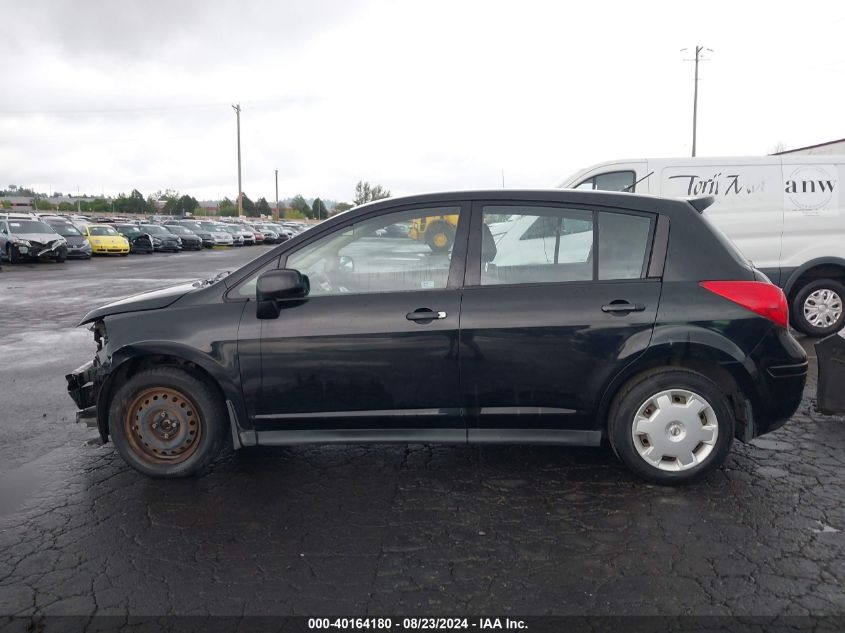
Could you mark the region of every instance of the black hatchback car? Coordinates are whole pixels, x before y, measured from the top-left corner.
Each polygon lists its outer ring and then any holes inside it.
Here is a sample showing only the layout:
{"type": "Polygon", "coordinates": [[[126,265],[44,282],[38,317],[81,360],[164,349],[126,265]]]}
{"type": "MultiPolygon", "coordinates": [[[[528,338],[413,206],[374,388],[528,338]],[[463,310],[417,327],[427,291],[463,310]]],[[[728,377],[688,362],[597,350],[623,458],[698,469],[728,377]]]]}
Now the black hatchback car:
{"type": "Polygon", "coordinates": [[[669,484],[696,481],[724,461],[734,438],[745,441],[777,428],[790,418],[801,400],[807,369],[807,356],[789,332],[785,296],[735,250],[701,213],[713,198],[684,201],[610,192],[497,190],[423,195],[372,203],[338,215],[275,248],[227,276],[142,294],[91,311],[81,322],[92,326],[99,350],[94,360],[68,375],[69,391],[84,415],[95,416],[102,439],[112,438],[123,458],[140,472],[159,477],[187,476],[206,470],[225,441],[242,446],[372,442],[514,443],[597,446],[606,438],[621,461],[645,480],[669,484]],[[449,242],[433,246],[425,231],[437,228],[449,242]],[[409,228],[394,235],[381,230],[399,224],[409,228]]]}

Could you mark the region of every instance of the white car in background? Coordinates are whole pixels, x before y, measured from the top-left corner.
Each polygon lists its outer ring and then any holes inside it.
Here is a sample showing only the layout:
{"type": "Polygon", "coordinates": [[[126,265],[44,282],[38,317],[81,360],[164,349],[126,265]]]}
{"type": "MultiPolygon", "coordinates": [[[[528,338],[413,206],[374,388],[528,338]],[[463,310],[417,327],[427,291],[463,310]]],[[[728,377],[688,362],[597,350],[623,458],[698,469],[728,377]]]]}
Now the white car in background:
{"type": "Polygon", "coordinates": [[[215,246],[234,246],[234,241],[232,235],[225,230],[225,225],[216,222],[206,221],[200,221],[199,224],[202,230],[209,232],[215,240],[215,246]]]}

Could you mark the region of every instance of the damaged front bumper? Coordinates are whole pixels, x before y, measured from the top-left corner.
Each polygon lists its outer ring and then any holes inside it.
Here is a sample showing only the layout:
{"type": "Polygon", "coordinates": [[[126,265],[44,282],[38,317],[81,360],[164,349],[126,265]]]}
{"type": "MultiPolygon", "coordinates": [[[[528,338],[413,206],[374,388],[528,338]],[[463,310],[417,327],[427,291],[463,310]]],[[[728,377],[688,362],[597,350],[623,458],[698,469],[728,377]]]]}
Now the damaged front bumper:
{"type": "Polygon", "coordinates": [[[97,427],[97,419],[96,403],[101,382],[102,371],[100,366],[92,360],[66,375],[68,386],[68,393],[77,405],[76,422],[83,422],[88,426],[97,427]]]}
{"type": "Polygon", "coordinates": [[[56,240],[48,243],[42,243],[30,241],[28,245],[17,245],[17,251],[21,257],[33,259],[47,259],[61,257],[63,251],[67,256],[67,247],[66,242],[56,240]]]}

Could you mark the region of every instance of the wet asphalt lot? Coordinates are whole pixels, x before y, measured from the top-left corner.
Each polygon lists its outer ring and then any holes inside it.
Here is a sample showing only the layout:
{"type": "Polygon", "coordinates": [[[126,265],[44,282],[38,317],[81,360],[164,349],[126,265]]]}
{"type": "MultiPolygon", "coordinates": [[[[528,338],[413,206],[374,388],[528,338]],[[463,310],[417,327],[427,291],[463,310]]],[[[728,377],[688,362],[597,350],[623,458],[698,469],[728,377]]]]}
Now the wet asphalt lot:
{"type": "Polygon", "coordinates": [[[581,614],[770,615],[845,614],[845,420],[814,412],[814,375],[797,416],[783,429],[748,446],[736,444],[726,466],[700,485],[677,489],[648,486],[633,478],[606,449],[570,449],[548,447],[324,446],[227,452],[206,478],[181,481],[154,481],[130,471],[109,446],[91,443],[97,432],[74,424],[74,405],[65,393],[64,374],[89,359],[95,350],[90,331],[73,327],[87,309],[120,296],[233,268],[264,251],[266,247],[3,267],[0,285],[0,615],[330,615],[581,614]]]}

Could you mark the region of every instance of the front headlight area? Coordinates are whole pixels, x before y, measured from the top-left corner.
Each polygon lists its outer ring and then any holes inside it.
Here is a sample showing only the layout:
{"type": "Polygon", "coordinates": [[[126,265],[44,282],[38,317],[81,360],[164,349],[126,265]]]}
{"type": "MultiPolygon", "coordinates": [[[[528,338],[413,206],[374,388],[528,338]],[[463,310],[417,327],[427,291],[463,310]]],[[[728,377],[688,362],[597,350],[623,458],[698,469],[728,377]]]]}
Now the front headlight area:
{"type": "Polygon", "coordinates": [[[108,341],[108,339],[105,324],[103,320],[98,320],[88,328],[94,333],[94,339],[97,345],[97,352],[101,351],[108,341]]]}

